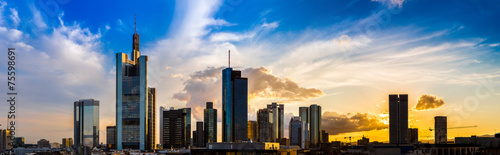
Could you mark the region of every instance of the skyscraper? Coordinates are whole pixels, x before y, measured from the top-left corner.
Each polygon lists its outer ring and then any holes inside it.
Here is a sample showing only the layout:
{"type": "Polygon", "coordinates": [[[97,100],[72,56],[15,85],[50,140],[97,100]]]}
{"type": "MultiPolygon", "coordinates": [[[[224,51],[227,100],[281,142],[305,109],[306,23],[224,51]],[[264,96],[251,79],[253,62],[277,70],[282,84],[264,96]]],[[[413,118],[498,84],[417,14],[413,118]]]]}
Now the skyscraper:
{"type": "Polygon", "coordinates": [[[181,148],[185,147],[186,148],[191,144],[186,141],[188,139],[186,135],[189,131],[185,130],[189,128],[186,125],[187,113],[185,113],[189,110],[181,109],[176,110],[172,107],[170,110],[160,107],[160,144],[165,148],[181,148]]]}
{"type": "Polygon", "coordinates": [[[283,104],[271,103],[273,104],[268,104],[267,107],[268,109],[272,110],[273,114],[273,133],[272,138],[275,142],[279,142],[280,139],[284,138],[284,106],[283,104]]]}
{"type": "Polygon", "coordinates": [[[223,142],[247,141],[247,128],[248,100],[248,82],[247,78],[241,77],[241,71],[234,71],[229,67],[222,71],[222,101],[223,106],[222,125],[222,136],[223,142]]]}
{"type": "Polygon", "coordinates": [[[116,126],[107,126],[106,133],[107,147],[111,149],[116,149],[116,126]]]}
{"type": "Polygon", "coordinates": [[[197,122],[196,123],[196,131],[193,132],[193,142],[194,146],[199,147],[205,147],[204,137],[204,133],[203,129],[204,127],[203,122],[199,121],[197,122]]]}
{"type": "Polygon", "coordinates": [[[396,94],[390,94],[389,97],[389,142],[392,144],[404,144],[408,142],[408,95],[406,94],[399,94],[399,96],[396,94]]]}
{"type": "Polygon", "coordinates": [[[418,128],[409,128],[408,131],[408,143],[413,144],[417,144],[418,142],[418,128]]]}
{"type": "Polygon", "coordinates": [[[275,141],[272,139],[273,129],[273,115],[272,110],[266,108],[264,109],[260,109],[257,114],[258,134],[258,142],[270,142],[275,141]]]}
{"type": "Polygon", "coordinates": [[[99,101],[92,99],[82,99],[74,102],[74,135],[76,148],[80,149],[80,148],[84,147],[93,148],[99,146],[99,101]]]}
{"type": "Polygon", "coordinates": [[[140,56],[139,47],[139,35],[135,32],[133,35],[133,42],[130,60],[128,55],[124,53],[116,53],[116,120],[117,142],[117,150],[128,149],[138,149],[143,150],[148,149],[148,127],[151,127],[148,125],[149,103],[149,96],[147,84],[148,82],[148,72],[147,68],[148,60],[148,56],[140,56]]]}
{"type": "Polygon", "coordinates": [[[204,143],[213,143],[217,142],[217,109],[213,109],[213,102],[207,102],[206,105],[206,109],[204,109],[204,143]]]}
{"type": "Polygon", "coordinates": [[[309,116],[309,107],[299,107],[299,115],[301,118],[301,120],[304,124],[304,137],[303,142],[304,140],[305,146],[303,147],[307,148],[309,145],[310,143],[309,136],[310,138],[309,129],[310,124],[309,126],[310,121],[309,116]]]}
{"type": "Polygon", "coordinates": [[[314,104],[312,104],[309,109],[310,115],[309,114],[310,126],[310,146],[313,147],[317,147],[317,144],[322,142],[321,129],[321,106],[314,104]]]}
{"type": "Polygon", "coordinates": [[[185,147],[191,146],[192,141],[191,140],[191,130],[191,108],[184,108],[182,109],[185,114],[184,117],[184,121],[185,127],[184,126],[185,137],[185,147]]]}
{"type": "Polygon", "coordinates": [[[248,136],[247,136],[249,140],[251,140],[255,142],[258,140],[258,126],[257,121],[248,121],[248,136]]]}
{"type": "Polygon", "coordinates": [[[330,143],[329,140],[329,133],[325,133],[327,132],[325,130],[321,130],[322,142],[323,143],[330,143]]]}
{"type": "Polygon", "coordinates": [[[148,123],[147,132],[147,139],[146,148],[149,150],[153,150],[155,149],[156,141],[156,109],[156,88],[149,88],[148,86],[148,120],[147,125],[148,123]]]}
{"type": "Polygon", "coordinates": [[[304,123],[301,119],[301,117],[299,116],[295,116],[291,118],[289,125],[289,131],[290,145],[296,145],[302,147],[300,148],[305,148],[304,140],[305,136],[304,127],[305,129],[304,123]]]}
{"type": "Polygon", "coordinates": [[[447,117],[445,116],[436,116],[435,119],[435,144],[446,144],[447,142],[447,117]]]}
{"type": "Polygon", "coordinates": [[[3,154],[5,150],[10,149],[12,148],[12,144],[8,144],[11,143],[10,130],[6,129],[0,129],[0,155],[2,152],[3,154]]]}

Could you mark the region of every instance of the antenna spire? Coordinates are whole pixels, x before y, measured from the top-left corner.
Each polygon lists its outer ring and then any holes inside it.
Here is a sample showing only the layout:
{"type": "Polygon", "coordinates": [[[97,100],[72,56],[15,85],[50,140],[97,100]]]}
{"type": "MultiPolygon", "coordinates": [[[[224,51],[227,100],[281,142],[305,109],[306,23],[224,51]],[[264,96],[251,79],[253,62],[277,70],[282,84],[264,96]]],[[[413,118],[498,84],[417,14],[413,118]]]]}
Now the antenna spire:
{"type": "Polygon", "coordinates": [[[135,15],[134,28],[134,33],[136,33],[136,13],[135,15]]]}
{"type": "Polygon", "coordinates": [[[230,49],[228,52],[228,65],[230,69],[230,49]]]}

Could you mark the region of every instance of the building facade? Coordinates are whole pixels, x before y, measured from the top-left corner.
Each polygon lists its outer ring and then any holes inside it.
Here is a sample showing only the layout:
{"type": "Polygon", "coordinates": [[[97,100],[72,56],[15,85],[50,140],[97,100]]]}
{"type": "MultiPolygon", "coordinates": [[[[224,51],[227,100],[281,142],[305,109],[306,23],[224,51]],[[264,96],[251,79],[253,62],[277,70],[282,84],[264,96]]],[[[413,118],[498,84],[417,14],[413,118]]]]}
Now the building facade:
{"type": "Polygon", "coordinates": [[[323,143],[330,143],[329,138],[329,133],[325,133],[327,132],[325,130],[321,130],[322,142],[323,143]]]}
{"type": "Polygon", "coordinates": [[[436,116],[435,119],[435,144],[446,144],[447,142],[447,117],[445,116],[436,116]]]}
{"type": "Polygon", "coordinates": [[[148,128],[152,127],[148,123],[148,116],[150,107],[149,105],[149,90],[147,86],[148,80],[148,56],[140,56],[139,47],[139,35],[135,32],[133,35],[133,40],[132,51],[130,56],[124,53],[116,53],[116,121],[117,143],[117,150],[128,149],[137,149],[144,150],[148,149],[148,128]]]}
{"type": "Polygon", "coordinates": [[[190,138],[187,137],[187,133],[190,132],[190,125],[188,128],[186,125],[186,119],[190,117],[186,112],[191,110],[181,109],[176,110],[172,107],[170,110],[160,107],[160,143],[164,149],[169,148],[186,148],[190,146],[190,143],[186,141],[189,140],[190,142],[190,138]],[[189,129],[189,131],[185,130],[189,129]]]}
{"type": "Polygon", "coordinates": [[[74,132],[75,144],[77,148],[86,147],[93,148],[99,145],[99,101],[92,99],[82,99],[74,102],[74,132]]]}
{"type": "Polygon", "coordinates": [[[45,139],[40,139],[42,140],[37,141],[38,148],[51,148],[51,146],[49,141],[45,139]]]}
{"type": "Polygon", "coordinates": [[[304,140],[305,138],[305,134],[304,130],[305,126],[304,127],[304,122],[302,121],[300,116],[295,116],[291,118],[289,125],[289,135],[290,145],[296,145],[302,147],[300,148],[305,148],[304,140]]]}
{"type": "Polygon", "coordinates": [[[196,131],[193,132],[193,142],[194,146],[199,147],[205,147],[204,136],[204,123],[200,121],[198,122],[196,122],[196,131]]]}
{"type": "Polygon", "coordinates": [[[10,132],[8,129],[0,129],[0,154],[4,152],[4,151],[12,148],[12,145],[8,143],[11,143],[10,132]]]}
{"type": "Polygon", "coordinates": [[[309,126],[310,121],[309,116],[310,116],[309,107],[299,107],[299,115],[301,118],[301,120],[304,124],[304,130],[303,128],[305,135],[304,133],[304,138],[303,140],[305,144],[304,148],[308,148],[310,143],[309,136],[310,138],[309,130],[310,130],[309,128],[310,124],[309,126]]]}
{"type": "Polygon", "coordinates": [[[309,108],[310,115],[309,116],[310,122],[309,126],[310,124],[310,146],[312,147],[316,147],[319,145],[317,144],[322,142],[321,129],[321,106],[314,104],[312,104],[309,108]]]}
{"type": "Polygon", "coordinates": [[[214,109],[213,106],[213,102],[207,102],[206,105],[206,109],[204,109],[204,143],[216,143],[217,141],[217,109],[214,109]]]}
{"type": "Polygon", "coordinates": [[[247,136],[249,140],[253,141],[257,141],[258,139],[258,125],[257,121],[248,121],[248,136],[247,136]]]}
{"type": "Polygon", "coordinates": [[[266,108],[264,109],[260,109],[257,114],[258,134],[258,142],[271,142],[273,141],[272,137],[273,127],[273,114],[272,110],[266,108]]]}
{"type": "Polygon", "coordinates": [[[148,123],[147,132],[147,139],[146,148],[149,150],[153,150],[155,149],[156,141],[156,88],[152,88],[148,87],[148,120],[147,125],[148,123]]]}
{"type": "Polygon", "coordinates": [[[411,144],[417,144],[418,142],[418,128],[409,128],[408,131],[408,143],[411,144]]]}
{"type": "Polygon", "coordinates": [[[117,144],[116,137],[116,126],[107,126],[106,131],[106,137],[107,147],[110,149],[116,149],[116,142],[117,144]]]}
{"type": "Polygon", "coordinates": [[[222,106],[223,110],[222,119],[222,142],[228,142],[247,141],[247,128],[248,100],[248,79],[241,76],[241,71],[235,71],[231,68],[227,68],[222,71],[222,106]]]}
{"type": "Polygon", "coordinates": [[[280,139],[284,138],[284,104],[271,103],[273,104],[268,104],[267,107],[268,109],[272,110],[273,114],[273,122],[276,122],[274,123],[273,124],[273,132],[272,139],[274,139],[274,142],[279,142],[280,139]]]}
{"type": "Polygon", "coordinates": [[[404,144],[408,143],[408,95],[406,94],[390,94],[389,97],[389,143],[394,144],[404,144]]]}

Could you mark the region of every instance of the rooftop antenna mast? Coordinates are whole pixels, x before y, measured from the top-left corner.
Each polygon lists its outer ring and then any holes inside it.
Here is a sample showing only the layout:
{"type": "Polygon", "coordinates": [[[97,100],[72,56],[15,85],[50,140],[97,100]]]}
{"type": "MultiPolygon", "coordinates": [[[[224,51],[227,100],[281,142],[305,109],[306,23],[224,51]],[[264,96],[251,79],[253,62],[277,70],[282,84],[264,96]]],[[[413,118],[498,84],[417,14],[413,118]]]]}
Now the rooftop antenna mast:
{"type": "Polygon", "coordinates": [[[136,33],[136,13],[135,15],[134,28],[134,33],[136,33]]]}
{"type": "Polygon", "coordinates": [[[230,49],[228,52],[228,65],[230,69],[230,49]]]}

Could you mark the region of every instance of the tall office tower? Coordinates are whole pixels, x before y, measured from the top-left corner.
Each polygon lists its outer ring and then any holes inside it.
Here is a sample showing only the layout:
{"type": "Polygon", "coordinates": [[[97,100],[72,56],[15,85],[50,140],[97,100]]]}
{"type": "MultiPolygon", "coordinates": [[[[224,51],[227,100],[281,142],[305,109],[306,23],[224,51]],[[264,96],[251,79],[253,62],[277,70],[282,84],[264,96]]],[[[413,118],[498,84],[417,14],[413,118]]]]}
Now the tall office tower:
{"type": "Polygon", "coordinates": [[[241,76],[241,71],[234,71],[229,67],[223,70],[222,81],[223,114],[222,117],[222,136],[223,142],[247,141],[247,129],[248,101],[248,79],[241,76]]]}
{"type": "Polygon", "coordinates": [[[325,130],[321,130],[322,142],[323,143],[330,143],[329,140],[329,133],[325,133],[327,132],[325,130]]]}
{"type": "Polygon", "coordinates": [[[284,105],[282,104],[273,103],[267,105],[267,108],[273,111],[273,122],[277,122],[275,123],[273,123],[273,133],[272,138],[275,142],[279,142],[279,138],[280,139],[284,138],[284,105]]]}
{"type": "Polygon", "coordinates": [[[4,153],[4,151],[12,148],[10,132],[10,130],[6,129],[0,129],[0,154],[3,153],[4,153]]]}
{"type": "Polygon", "coordinates": [[[436,116],[435,119],[435,144],[446,144],[447,142],[447,117],[445,116],[436,116]]]}
{"type": "Polygon", "coordinates": [[[409,128],[408,131],[408,143],[413,144],[417,144],[418,142],[418,128],[409,128]]]}
{"type": "Polygon", "coordinates": [[[309,109],[310,115],[309,114],[310,128],[310,146],[313,147],[317,147],[319,142],[320,143],[322,142],[321,129],[321,106],[314,104],[312,104],[309,109]]]}
{"type": "Polygon", "coordinates": [[[206,105],[206,109],[204,109],[204,143],[216,143],[217,141],[217,109],[213,109],[213,102],[207,102],[206,105]]]}
{"type": "Polygon", "coordinates": [[[185,130],[184,128],[185,134],[185,147],[187,147],[191,146],[192,142],[191,137],[191,108],[184,108],[182,109],[185,114],[184,119],[185,123],[185,130]]]}
{"type": "Polygon", "coordinates": [[[149,150],[153,150],[155,149],[156,141],[156,109],[156,88],[152,88],[148,87],[148,120],[147,125],[148,123],[147,132],[147,138],[146,149],[149,150]]]}
{"type": "Polygon", "coordinates": [[[193,131],[193,142],[194,146],[199,147],[205,147],[204,138],[204,133],[203,129],[204,127],[203,122],[199,121],[197,122],[196,123],[196,131],[193,131]]]}
{"type": "Polygon", "coordinates": [[[187,134],[186,130],[187,128],[186,124],[187,114],[185,109],[180,109],[176,110],[172,107],[170,110],[160,107],[160,144],[165,148],[183,148],[183,147],[187,148],[189,143],[186,142],[187,138],[186,134],[187,134]]]}
{"type": "Polygon", "coordinates": [[[310,121],[309,116],[309,107],[299,107],[299,115],[301,118],[301,120],[304,124],[304,133],[305,133],[303,141],[304,141],[305,145],[304,147],[306,148],[308,147],[310,143],[309,138],[309,126],[310,121]]]}
{"type": "Polygon", "coordinates": [[[257,114],[258,134],[258,142],[271,142],[275,140],[273,138],[272,140],[273,130],[273,114],[272,110],[265,108],[267,109],[260,109],[257,114]]]}
{"type": "Polygon", "coordinates": [[[302,147],[300,148],[305,148],[304,138],[305,138],[304,122],[302,121],[300,116],[295,116],[291,118],[289,125],[289,131],[290,145],[296,145],[302,147]]]}
{"type": "Polygon", "coordinates": [[[257,121],[248,121],[248,136],[247,136],[249,140],[253,140],[251,141],[256,142],[258,139],[258,125],[257,121]]]}
{"type": "Polygon", "coordinates": [[[116,126],[107,126],[106,133],[107,147],[110,149],[116,149],[116,126]]]}
{"type": "Polygon", "coordinates": [[[61,148],[69,148],[70,147],[69,143],[69,139],[66,138],[62,138],[61,148]]]}
{"type": "Polygon", "coordinates": [[[92,148],[99,146],[99,101],[92,99],[82,99],[74,102],[74,135],[76,148],[81,148],[81,146],[92,148]]]}
{"type": "Polygon", "coordinates": [[[389,97],[389,142],[392,144],[404,144],[408,142],[408,95],[406,94],[390,94],[389,97]]]}
{"type": "Polygon", "coordinates": [[[128,149],[134,149],[147,150],[148,140],[148,116],[149,103],[148,98],[149,94],[147,85],[148,81],[148,56],[140,56],[139,47],[139,35],[135,32],[133,35],[133,40],[132,51],[130,56],[124,53],[116,53],[116,120],[117,142],[117,150],[128,149]]]}

